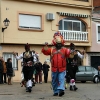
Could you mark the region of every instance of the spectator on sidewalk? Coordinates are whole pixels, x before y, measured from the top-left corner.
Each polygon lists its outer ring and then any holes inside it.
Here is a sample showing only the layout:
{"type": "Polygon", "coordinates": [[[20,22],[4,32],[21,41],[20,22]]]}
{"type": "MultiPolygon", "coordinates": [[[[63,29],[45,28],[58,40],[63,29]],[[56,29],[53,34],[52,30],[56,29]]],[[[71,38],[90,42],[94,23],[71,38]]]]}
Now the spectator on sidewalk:
{"type": "Polygon", "coordinates": [[[6,64],[4,60],[4,58],[2,62],[3,66],[3,81],[5,85],[7,83],[6,79],[7,75],[7,71],[6,64]]]}
{"type": "Polygon", "coordinates": [[[37,62],[34,66],[36,70],[35,78],[35,82],[38,83],[38,81],[41,85],[42,83],[42,63],[41,62],[37,62]]]}
{"type": "Polygon", "coordinates": [[[8,85],[12,85],[11,80],[11,79],[13,76],[13,72],[12,63],[12,59],[10,58],[7,59],[7,65],[6,63],[7,69],[7,73],[8,81],[8,85]]]}
{"type": "Polygon", "coordinates": [[[43,69],[42,67],[44,76],[44,82],[47,83],[48,79],[48,72],[50,67],[47,63],[46,60],[43,65],[43,69]]]}
{"type": "Polygon", "coordinates": [[[38,53],[34,50],[31,51],[35,54],[34,57],[33,62],[34,60],[33,72],[33,78],[32,78],[34,85],[35,83],[35,77],[36,71],[35,66],[37,65],[35,65],[38,61],[39,63],[39,53],[38,53]]]}
{"type": "Polygon", "coordinates": [[[2,62],[3,60],[1,56],[0,59],[0,84],[3,84],[3,66],[2,62]]]}

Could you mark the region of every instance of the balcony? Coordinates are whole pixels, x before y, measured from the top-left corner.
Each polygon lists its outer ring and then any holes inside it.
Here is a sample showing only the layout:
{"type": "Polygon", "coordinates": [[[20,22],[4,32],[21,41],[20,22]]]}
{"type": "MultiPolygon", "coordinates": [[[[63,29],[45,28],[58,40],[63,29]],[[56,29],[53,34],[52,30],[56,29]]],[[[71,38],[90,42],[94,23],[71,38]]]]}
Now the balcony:
{"type": "Polygon", "coordinates": [[[59,30],[60,32],[63,36],[66,42],[67,41],[71,41],[69,40],[74,41],[79,42],[77,41],[81,42],[79,41],[84,42],[88,42],[88,32],[83,32],[75,31],[71,31],[59,30]]]}

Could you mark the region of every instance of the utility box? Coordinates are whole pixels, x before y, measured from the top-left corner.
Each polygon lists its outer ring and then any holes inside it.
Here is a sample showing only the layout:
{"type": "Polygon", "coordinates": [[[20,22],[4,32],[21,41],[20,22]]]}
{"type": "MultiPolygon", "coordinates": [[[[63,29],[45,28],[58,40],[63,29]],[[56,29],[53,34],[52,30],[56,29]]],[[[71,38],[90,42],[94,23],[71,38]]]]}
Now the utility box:
{"type": "Polygon", "coordinates": [[[46,19],[50,21],[54,20],[55,18],[53,13],[47,13],[46,15],[46,19]]]}

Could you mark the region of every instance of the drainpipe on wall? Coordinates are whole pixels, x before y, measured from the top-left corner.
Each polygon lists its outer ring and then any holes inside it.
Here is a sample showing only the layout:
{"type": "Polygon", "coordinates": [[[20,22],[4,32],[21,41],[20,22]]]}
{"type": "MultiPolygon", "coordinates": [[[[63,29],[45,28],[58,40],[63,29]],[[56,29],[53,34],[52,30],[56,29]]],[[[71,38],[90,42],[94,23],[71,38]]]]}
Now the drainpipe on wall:
{"type": "Polygon", "coordinates": [[[87,52],[86,47],[83,47],[84,51],[84,54],[83,65],[86,65],[86,50],[87,52]]]}

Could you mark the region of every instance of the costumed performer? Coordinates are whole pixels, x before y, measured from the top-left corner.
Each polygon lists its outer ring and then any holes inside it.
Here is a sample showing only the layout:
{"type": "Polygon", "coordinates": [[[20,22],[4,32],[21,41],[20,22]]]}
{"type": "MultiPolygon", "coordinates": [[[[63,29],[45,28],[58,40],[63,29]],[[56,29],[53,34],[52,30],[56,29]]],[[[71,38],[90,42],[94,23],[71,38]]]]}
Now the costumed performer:
{"type": "MultiPolygon", "coordinates": [[[[18,57],[17,55],[14,51],[14,55],[17,60],[18,60],[22,59],[23,61],[22,62],[23,70],[24,78],[26,82],[26,92],[31,92],[32,90],[32,83],[33,73],[34,65],[34,61],[35,59],[33,58],[37,58],[35,56],[36,54],[31,51],[30,50],[30,45],[27,43],[25,46],[25,52],[21,53],[18,57]]],[[[38,54],[37,56],[39,56],[38,54]]]]}
{"type": "Polygon", "coordinates": [[[69,80],[70,88],[68,89],[76,91],[78,88],[77,88],[75,83],[76,77],[76,73],[78,70],[78,66],[83,64],[81,64],[81,61],[84,57],[84,51],[80,52],[82,51],[76,50],[75,51],[75,46],[72,42],[70,45],[70,48],[71,52],[69,58],[67,60],[67,77],[68,79],[66,80],[69,80]],[[70,76],[70,80],[69,78],[70,76]]]}
{"type": "Polygon", "coordinates": [[[54,46],[50,48],[48,47],[48,43],[45,43],[45,45],[42,49],[42,53],[45,55],[49,55],[51,56],[50,61],[51,59],[51,64],[52,78],[52,82],[53,92],[54,92],[53,96],[59,96],[57,95],[62,96],[63,96],[65,92],[64,93],[65,87],[65,81],[66,65],[66,58],[68,58],[70,54],[70,50],[64,47],[64,45],[65,41],[64,41],[63,37],[60,32],[56,32],[53,37],[54,38],[52,42],[54,46]]]}

